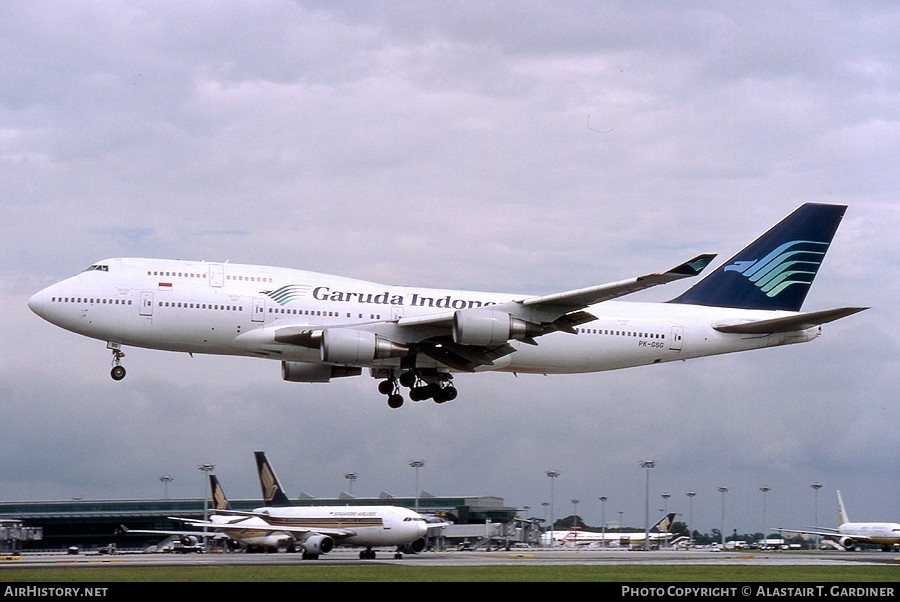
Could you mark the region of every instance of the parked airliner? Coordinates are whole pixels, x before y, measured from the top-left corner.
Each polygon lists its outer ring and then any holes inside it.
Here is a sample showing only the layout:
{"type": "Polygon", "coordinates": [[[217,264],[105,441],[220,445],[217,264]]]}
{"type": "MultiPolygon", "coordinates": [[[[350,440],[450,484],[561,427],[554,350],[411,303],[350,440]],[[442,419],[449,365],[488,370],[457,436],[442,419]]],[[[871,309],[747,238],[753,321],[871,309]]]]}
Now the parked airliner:
{"type": "Polygon", "coordinates": [[[670,536],[675,519],[677,513],[667,513],[656,524],[649,528],[646,534],[642,531],[638,532],[622,532],[614,531],[601,532],[585,531],[575,528],[545,532],[541,536],[541,545],[561,545],[565,547],[573,547],[597,544],[603,547],[621,547],[636,548],[643,545],[645,541],[656,543],[667,540],[670,536]]]}
{"type": "Polygon", "coordinates": [[[382,505],[352,506],[348,505],[292,506],[267,506],[248,511],[232,510],[215,475],[209,475],[215,513],[205,520],[168,517],[174,520],[223,534],[251,550],[258,549],[277,551],[300,551],[304,559],[317,559],[320,555],[330,553],[336,545],[365,548],[359,552],[360,559],[376,559],[375,547],[396,547],[395,558],[402,558],[403,553],[418,553],[424,550],[426,543],[424,539],[428,528],[425,518],[413,510],[398,506],[382,505]]]}
{"type": "Polygon", "coordinates": [[[820,536],[834,541],[848,551],[852,551],[860,544],[871,544],[880,545],[884,551],[895,551],[900,550],[900,523],[894,522],[850,522],[839,489],[837,492],[838,527],[834,529],[817,527],[805,530],[778,528],[779,531],[820,536]]]}
{"type": "Polygon", "coordinates": [[[368,369],[393,409],[405,403],[401,387],[408,387],[410,400],[434,399],[439,404],[456,398],[453,373],[491,371],[542,374],[570,374],[612,370],[811,341],[820,335],[821,325],[867,308],[845,307],[804,313],[800,310],[847,206],[806,203],[681,295],[665,303],[626,302],[613,300],[625,295],[699,274],[715,256],[702,254],[667,271],[589,287],[543,295],[479,292],[389,285],[296,269],[231,263],[141,258],[112,258],[96,262],[82,272],[38,292],[28,302],[32,311],[53,324],[85,336],[105,341],[112,352],[112,379],[124,379],[123,349],[128,346],[180,352],[245,356],[279,360],[284,381],[315,383],[359,374],[368,369]]]}

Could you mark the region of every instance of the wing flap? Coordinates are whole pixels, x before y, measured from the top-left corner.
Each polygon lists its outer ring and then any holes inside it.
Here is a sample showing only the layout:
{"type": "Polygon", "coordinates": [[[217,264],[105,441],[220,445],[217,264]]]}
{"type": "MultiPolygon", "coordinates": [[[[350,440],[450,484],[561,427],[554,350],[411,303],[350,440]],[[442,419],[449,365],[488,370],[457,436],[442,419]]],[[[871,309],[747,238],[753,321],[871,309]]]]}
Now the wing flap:
{"type": "Polygon", "coordinates": [[[801,313],[792,316],[732,324],[717,324],[712,327],[719,332],[728,333],[760,335],[804,330],[843,318],[867,309],[866,307],[846,307],[815,312],[801,313]]]}
{"type": "Polygon", "coordinates": [[[495,360],[515,352],[515,348],[508,344],[491,347],[474,346],[457,344],[448,338],[438,340],[426,341],[416,345],[419,351],[439,362],[459,371],[472,372],[478,367],[491,365],[495,360]]]}

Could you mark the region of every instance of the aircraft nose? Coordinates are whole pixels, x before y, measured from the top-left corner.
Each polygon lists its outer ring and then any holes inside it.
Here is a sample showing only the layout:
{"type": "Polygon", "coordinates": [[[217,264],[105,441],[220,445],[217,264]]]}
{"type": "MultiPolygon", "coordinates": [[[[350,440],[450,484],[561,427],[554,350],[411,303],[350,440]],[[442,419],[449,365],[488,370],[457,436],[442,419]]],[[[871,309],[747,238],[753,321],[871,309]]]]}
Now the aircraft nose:
{"type": "Polygon", "coordinates": [[[44,295],[44,291],[42,290],[30,297],[28,301],[28,305],[31,310],[36,314],[43,317],[44,295]]]}

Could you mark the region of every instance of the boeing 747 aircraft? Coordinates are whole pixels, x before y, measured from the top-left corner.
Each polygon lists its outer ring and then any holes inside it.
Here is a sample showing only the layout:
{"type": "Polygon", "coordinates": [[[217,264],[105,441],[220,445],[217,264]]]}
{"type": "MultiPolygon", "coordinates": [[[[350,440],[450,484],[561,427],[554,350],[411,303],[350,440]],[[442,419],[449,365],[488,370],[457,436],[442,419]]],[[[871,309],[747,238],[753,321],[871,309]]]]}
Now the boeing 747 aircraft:
{"type": "Polygon", "coordinates": [[[779,531],[820,536],[836,542],[847,551],[852,551],[860,544],[870,544],[881,545],[884,551],[897,551],[900,547],[900,523],[894,522],[850,522],[839,489],[837,492],[838,529],[817,527],[805,530],[778,528],[779,531]]]}
{"type": "Polygon", "coordinates": [[[123,348],[130,346],[179,352],[245,356],[278,360],[284,381],[322,383],[338,377],[355,376],[368,369],[393,409],[403,405],[402,386],[414,402],[431,398],[440,404],[457,397],[452,374],[491,371],[542,374],[567,374],[605,371],[811,341],[821,334],[821,325],[866,309],[854,306],[802,313],[800,309],[847,207],[840,205],[804,204],[685,293],[665,303],[623,302],[615,299],[647,288],[698,275],[715,255],[700,255],[667,271],[558,293],[539,295],[481,292],[388,285],[321,273],[278,267],[197,261],[137,258],[115,258],[98,261],[79,274],[45,288],[31,297],[28,306],[39,316],[64,329],[106,342],[112,353],[112,379],[124,379],[123,348]]]}
{"type": "Polygon", "coordinates": [[[616,547],[637,548],[643,546],[646,540],[657,544],[668,539],[675,521],[676,513],[667,513],[646,533],[642,532],[593,532],[576,529],[549,531],[541,534],[541,545],[561,545],[567,547],[574,547],[598,544],[602,547],[616,547]]]}

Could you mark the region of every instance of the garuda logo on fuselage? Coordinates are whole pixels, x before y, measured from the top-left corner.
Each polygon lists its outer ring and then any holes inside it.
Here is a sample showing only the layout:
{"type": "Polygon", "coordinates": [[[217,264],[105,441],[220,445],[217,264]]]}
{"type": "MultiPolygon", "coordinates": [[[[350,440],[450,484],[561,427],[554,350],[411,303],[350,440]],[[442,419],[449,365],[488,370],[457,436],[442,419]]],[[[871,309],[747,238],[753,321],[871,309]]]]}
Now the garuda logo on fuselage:
{"type": "Polygon", "coordinates": [[[776,296],[792,285],[803,285],[810,286],[825,254],[829,243],[816,241],[794,240],[781,245],[760,259],[754,260],[740,260],[724,267],[724,271],[736,271],[744,276],[770,298],[776,296]]]}
{"type": "Polygon", "coordinates": [[[280,305],[284,306],[299,298],[306,297],[311,289],[311,285],[292,284],[283,286],[277,289],[269,291],[261,291],[261,293],[270,297],[280,305]]]}

